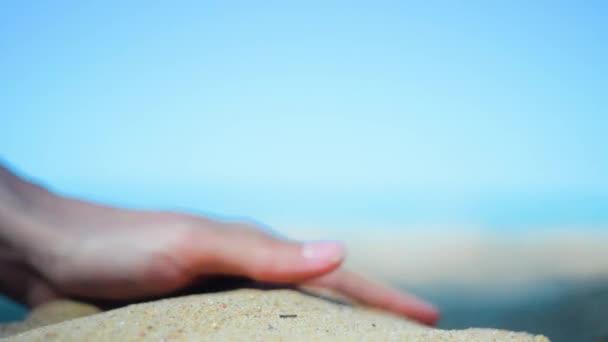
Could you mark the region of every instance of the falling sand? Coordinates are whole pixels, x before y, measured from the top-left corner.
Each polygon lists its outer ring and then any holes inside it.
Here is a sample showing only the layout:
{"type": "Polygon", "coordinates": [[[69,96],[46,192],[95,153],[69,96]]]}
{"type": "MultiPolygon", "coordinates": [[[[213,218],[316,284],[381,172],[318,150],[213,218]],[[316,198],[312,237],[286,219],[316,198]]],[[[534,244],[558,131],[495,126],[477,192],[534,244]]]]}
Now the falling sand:
{"type": "Polygon", "coordinates": [[[491,329],[442,330],[426,327],[383,312],[352,306],[327,298],[289,289],[260,290],[256,289],[241,289],[223,292],[185,296],[132,305],[101,313],[91,306],[67,301],[49,304],[32,312],[26,321],[3,326],[0,330],[5,342],[36,341],[168,341],[237,340],[289,341],[300,340],[331,341],[335,340],[462,341],[525,341],[534,342],[549,341],[546,337],[491,329]]]}

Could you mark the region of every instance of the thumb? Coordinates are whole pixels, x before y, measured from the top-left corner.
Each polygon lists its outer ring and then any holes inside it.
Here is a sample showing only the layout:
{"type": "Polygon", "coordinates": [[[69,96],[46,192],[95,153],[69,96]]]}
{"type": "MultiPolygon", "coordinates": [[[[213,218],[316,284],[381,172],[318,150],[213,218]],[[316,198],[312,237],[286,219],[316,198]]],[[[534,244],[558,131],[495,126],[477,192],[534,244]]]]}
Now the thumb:
{"type": "Polygon", "coordinates": [[[320,276],[328,273],[339,267],[345,257],[345,250],[341,243],[333,242],[323,242],[299,243],[281,240],[250,229],[218,229],[212,234],[206,236],[205,242],[200,244],[199,263],[198,269],[205,273],[226,274],[231,275],[246,276],[259,281],[283,283],[292,283],[299,282],[320,276]]]}

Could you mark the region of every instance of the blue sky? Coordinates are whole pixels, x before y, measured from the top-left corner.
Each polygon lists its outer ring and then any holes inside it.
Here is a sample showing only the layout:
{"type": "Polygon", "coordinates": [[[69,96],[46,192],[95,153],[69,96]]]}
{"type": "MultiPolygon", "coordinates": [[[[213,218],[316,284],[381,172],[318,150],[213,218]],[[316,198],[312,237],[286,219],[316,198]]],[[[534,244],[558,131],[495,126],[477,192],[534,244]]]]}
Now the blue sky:
{"type": "Polygon", "coordinates": [[[0,156],[13,166],[63,192],[119,204],[184,208],[255,217],[282,224],[297,222],[381,222],[398,224],[418,220],[447,222],[464,221],[498,225],[522,223],[548,224],[608,222],[608,43],[608,6],[602,1],[470,1],[266,2],[262,5],[251,2],[172,1],[159,4],[147,1],[49,2],[6,1],[0,4],[0,156]]]}

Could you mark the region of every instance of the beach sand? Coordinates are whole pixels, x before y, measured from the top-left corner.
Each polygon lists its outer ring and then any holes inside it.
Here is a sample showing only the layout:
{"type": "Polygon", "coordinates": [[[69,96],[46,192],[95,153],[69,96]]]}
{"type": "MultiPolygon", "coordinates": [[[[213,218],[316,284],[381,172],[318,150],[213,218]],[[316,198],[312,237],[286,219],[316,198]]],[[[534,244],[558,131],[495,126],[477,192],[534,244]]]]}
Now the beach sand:
{"type": "Polygon", "coordinates": [[[286,289],[263,290],[255,289],[241,289],[222,292],[179,297],[132,305],[96,314],[90,307],[68,302],[46,308],[31,314],[40,322],[45,322],[43,316],[51,315],[55,320],[58,316],[52,312],[59,310],[65,319],[80,315],[86,316],[44,326],[2,339],[6,342],[37,341],[197,341],[205,340],[282,341],[312,340],[321,341],[344,340],[397,341],[509,341],[534,342],[549,341],[545,337],[506,331],[486,329],[470,329],[455,331],[440,330],[427,327],[378,311],[355,307],[307,293],[286,289]],[[71,310],[77,311],[73,316],[65,313],[71,310]]]}

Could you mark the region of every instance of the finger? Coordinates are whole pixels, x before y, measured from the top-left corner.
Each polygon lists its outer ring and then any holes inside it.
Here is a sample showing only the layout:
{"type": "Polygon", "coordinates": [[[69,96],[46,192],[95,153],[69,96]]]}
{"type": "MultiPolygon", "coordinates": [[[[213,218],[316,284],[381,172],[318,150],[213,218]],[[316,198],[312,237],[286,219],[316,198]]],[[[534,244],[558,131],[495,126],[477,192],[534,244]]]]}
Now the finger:
{"type": "Polygon", "coordinates": [[[399,314],[429,325],[435,325],[439,319],[440,315],[439,311],[432,305],[412,295],[406,294],[373,281],[369,280],[349,271],[339,270],[332,273],[305,283],[308,286],[328,288],[346,296],[360,303],[399,314]]]}
{"type": "Polygon", "coordinates": [[[194,240],[199,240],[194,248],[198,256],[197,271],[206,274],[222,274],[246,276],[259,281],[283,283],[299,282],[324,275],[336,269],[344,259],[344,249],[341,244],[334,242],[320,242],[303,244],[281,240],[247,229],[217,229],[211,234],[206,234],[194,240]]]}

